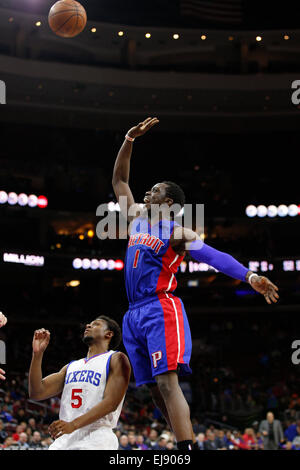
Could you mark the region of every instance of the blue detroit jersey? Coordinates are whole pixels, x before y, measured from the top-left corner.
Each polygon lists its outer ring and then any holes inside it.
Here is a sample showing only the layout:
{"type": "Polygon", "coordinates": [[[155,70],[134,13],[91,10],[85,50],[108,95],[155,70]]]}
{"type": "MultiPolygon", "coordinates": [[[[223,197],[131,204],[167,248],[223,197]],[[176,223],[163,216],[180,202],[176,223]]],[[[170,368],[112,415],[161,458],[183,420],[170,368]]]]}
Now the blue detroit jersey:
{"type": "Polygon", "coordinates": [[[133,304],[147,297],[164,292],[172,292],[176,289],[177,283],[175,275],[184,256],[177,255],[170,245],[170,237],[174,229],[174,225],[179,225],[173,221],[163,220],[151,227],[147,218],[141,217],[137,217],[132,223],[131,231],[125,259],[125,280],[126,288],[129,304],[133,304]]]}

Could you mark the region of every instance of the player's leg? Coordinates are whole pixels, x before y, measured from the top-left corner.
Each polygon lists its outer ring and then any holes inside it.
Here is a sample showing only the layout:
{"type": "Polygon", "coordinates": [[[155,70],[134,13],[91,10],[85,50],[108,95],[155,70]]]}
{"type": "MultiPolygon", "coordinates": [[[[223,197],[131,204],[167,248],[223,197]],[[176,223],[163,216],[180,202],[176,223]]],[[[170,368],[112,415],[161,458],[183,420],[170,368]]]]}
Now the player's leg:
{"type": "Polygon", "coordinates": [[[177,440],[181,449],[188,449],[193,440],[192,425],[190,419],[190,410],[181,389],[179,385],[177,371],[179,366],[181,372],[186,374],[191,372],[189,367],[189,363],[191,352],[191,339],[189,325],[183,305],[180,299],[168,294],[168,295],[145,307],[144,324],[144,328],[147,333],[147,339],[149,355],[151,359],[152,374],[157,383],[159,394],[154,395],[154,400],[159,400],[161,410],[165,417],[169,422],[177,440]],[[163,398],[164,405],[161,404],[160,396],[163,398]]]}
{"type": "Polygon", "coordinates": [[[177,371],[170,371],[163,374],[155,376],[161,396],[162,396],[166,407],[168,416],[171,424],[171,427],[176,437],[177,443],[184,441],[193,441],[193,437],[189,406],[179,385],[177,371]]]}
{"type": "MultiPolygon", "coordinates": [[[[152,398],[154,405],[158,408],[165,419],[170,428],[172,432],[174,432],[172,426],[169,416],[167,408],[163,397],[161,393],[157,384],[158,383],[154,384],[150,383],[152,384],[148,384],[148,387],[152,396],[152,398]]],[[[196,442],[196,437],[193,430],[192,424],[190,421],[193,444],[197,443],[196,442]]]]}
{"type": "Polygon", "coordinates": [[[152,378],[152,371],[146,341],[140,327],[140,309],[128,310],[123,318],[122,333],[123,342],[130,361],[137,386],[145,384],[155,383],[155,379],[152,378]]]}
{"type": "Polygon", "coordinates": [[[153,402],[156,407],[158,408],[168,424],[171,430],[173,431],[170,419],[168,413],[167,407],[166,407],[164,399],[161,393],[157,384],[158,383],[152,383],[147,385],[151,393],[153,402]]]}

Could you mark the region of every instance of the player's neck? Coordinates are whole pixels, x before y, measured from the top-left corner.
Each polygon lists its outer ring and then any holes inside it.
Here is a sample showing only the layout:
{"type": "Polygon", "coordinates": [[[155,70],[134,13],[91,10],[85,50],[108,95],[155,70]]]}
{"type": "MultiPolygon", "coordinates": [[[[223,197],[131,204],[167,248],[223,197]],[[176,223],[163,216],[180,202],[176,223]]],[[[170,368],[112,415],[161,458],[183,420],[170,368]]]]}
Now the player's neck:
{"type": "Polygon", "coordinates": [[[108,344],[102,344],[100,345],[96,344],[92,344],[94,345],[90,345],[89,350],[88,348],[87,358],[90,358],[96,355],[104,354],[105,353],[109,351],[109,349],[108,344]]]}
{"type": "Polygon", "coordinates": [[[148,214],[148,221],[150,222],[151,226],[153,226],[162,220],[171,220],[170,218],[170,214],[167,212],[159,211],[161,212],[155,213],[149,211],[148,214]]]}

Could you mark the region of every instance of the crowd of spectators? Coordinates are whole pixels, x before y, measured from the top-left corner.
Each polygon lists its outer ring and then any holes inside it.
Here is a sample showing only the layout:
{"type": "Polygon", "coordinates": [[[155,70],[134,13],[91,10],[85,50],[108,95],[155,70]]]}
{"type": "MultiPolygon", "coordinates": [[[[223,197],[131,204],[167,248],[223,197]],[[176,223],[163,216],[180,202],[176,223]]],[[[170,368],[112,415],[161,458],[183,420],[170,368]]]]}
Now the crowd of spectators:
{"type": "MultiPolygon", "coordinates": [[[[275,418],[274,413],[270,411],[259,420],[254,421],[246,427],[233,425],[225,415],[218,421],[213,421],[208,414],[192,419],[198,450],[300,450],[300,398],[294,394],[290,398],[289,408],[282,414],[278,413],[280,419],[275,418]]],[[[40,403],[28,399],[27,388],[27,376],[16,375],[12,379],[8,373],[8,379],[0,384],[0,450],[47,450],[52,441],[48,429],[49,424],[58,418],[60,398],[56,397],[40,403]]],[[[128,391],[117,428],[115,432],[119,440],[119,450],[176,450],[176,442],[175,437],[165,422],[159,411],[151,402],[149,393],[146,387],[137,388],[131,382],[128,391]]]]}

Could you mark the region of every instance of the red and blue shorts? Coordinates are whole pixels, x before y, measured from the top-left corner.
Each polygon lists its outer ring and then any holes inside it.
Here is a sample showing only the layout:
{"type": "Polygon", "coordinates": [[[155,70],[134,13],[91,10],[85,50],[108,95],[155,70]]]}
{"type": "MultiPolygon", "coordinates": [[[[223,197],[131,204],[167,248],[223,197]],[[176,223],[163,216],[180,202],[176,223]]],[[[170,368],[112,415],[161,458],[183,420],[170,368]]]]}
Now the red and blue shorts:
{"type": "Polygon", "coordinates": [[[179,375],[186,375],[192,372],[189,365],[191,355],[192,345],[190,329],[184,306],[180,298],[176,297],[170,293],[163,293],[152,297],[146,298],[141,301],[131,304],[123,319],[123,342],[127,351],[133,370],[137,386],[148,383],[155,383],[155,376],[170,371],[177,371],[179,368],[179,375]]]}

